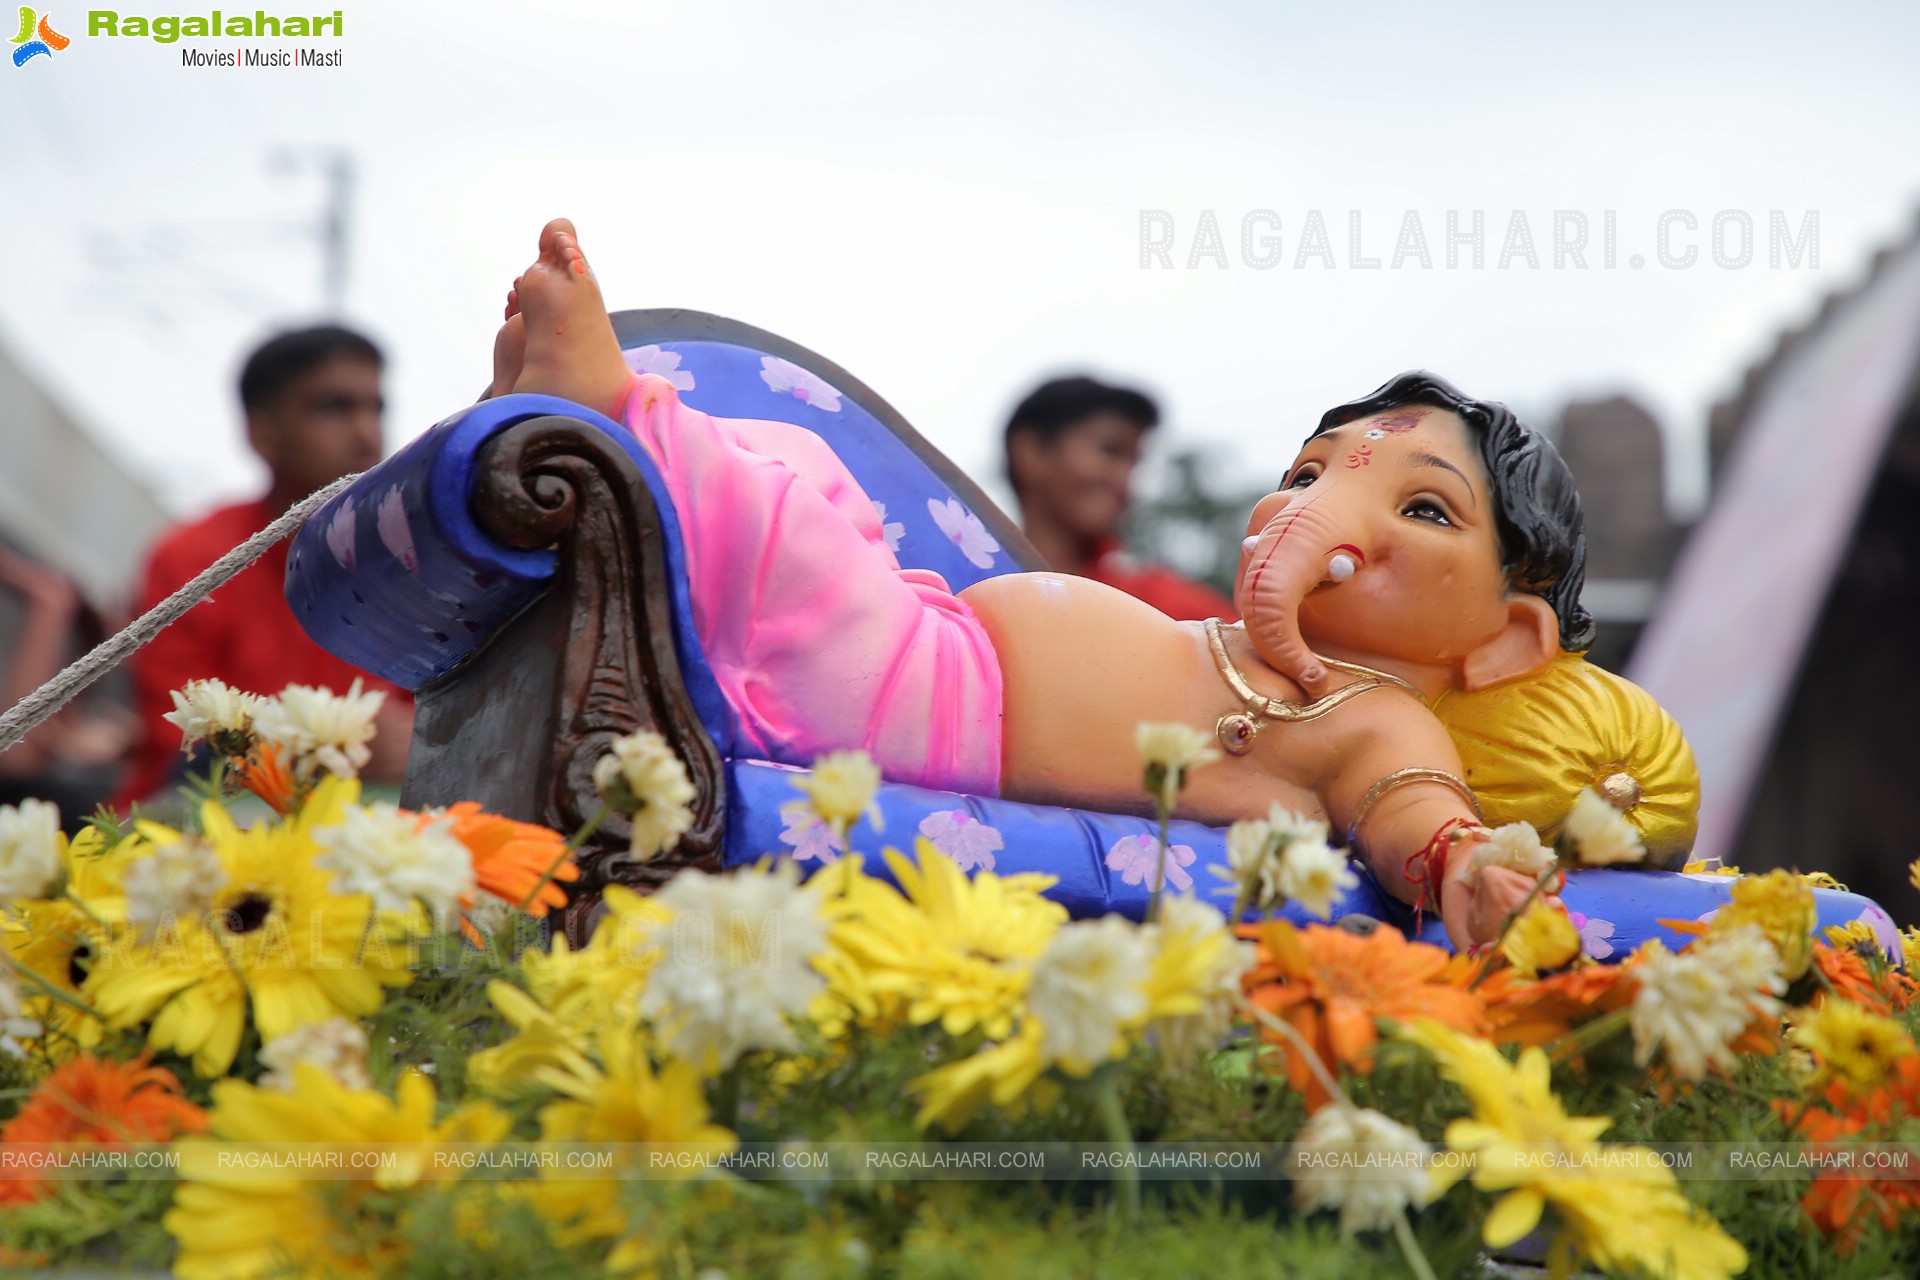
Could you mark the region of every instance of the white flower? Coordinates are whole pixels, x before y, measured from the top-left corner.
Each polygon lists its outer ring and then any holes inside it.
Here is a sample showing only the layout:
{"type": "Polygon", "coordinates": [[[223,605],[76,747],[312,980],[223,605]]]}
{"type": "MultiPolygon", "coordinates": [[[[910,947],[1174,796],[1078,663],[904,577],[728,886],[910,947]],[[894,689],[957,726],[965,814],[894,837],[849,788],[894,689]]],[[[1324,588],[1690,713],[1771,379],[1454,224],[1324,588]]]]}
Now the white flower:
{"type": "Polygon", "coordinates": [[[874,500],[873,505],[877,519],[882,527],[882,537],[889,551],[897,553],[905,533],[904,524],[899,522],[888,522],[887,517],[887,508],[885,504],[874,500]]]}
{"type": "Polygon", "coordinates": [[[864,751],[852,750],[831,752],[815,759],[809,773],[796,779],[795,786],[806,795],[812,811],[843,841],[850,827],[863,816],[867,816],[877,830],[882,825],[875,799],[881,779],[880,769],[864,751]]]}
{"type": "Polygon", "coordinates": [[[1746,926],[1700,939],[1676,956],[1654,941],[1633,965],[1637,986],[1631,1015],[1637,1062],[1645,1065],[1659,1049],[1677,1075],[1692,1082],[1702,1079],[1711,1064],[1731,1069],[1738,1057],[1729,1047],[1755,1017],[1778,1016],[1782,1006],[1777,998],[1786,989],[1778,952],[1756,927],[1746,926]]]}
{"type": "Polygon", "coordinates": [[[128,865],[122,875],[127,919],[141,940],[150,939],[164,925],[202,919],[216,894],[228,880],[219,858],[205,842],[190,836],[156,849],[128,865]]]}
{"type": "Polygon", "coordinates": [[[384,802],[347,809],[339,825],[314,831],[313,840],[325,851],[313,859],[314,867],[335,873],[330,888],[338,895],[367,894],[377,911],[409,911],[416,900],[425,905],[436,921],[448,918],[462,897],[473,893],[475,881],[470,852],[452,832],[450,819],[425,821],[384,802]]]}
{"type": "Polygon", "coordinates": [[[666,379],[680,392],[692,391],[697,386],[693,372],[680,369],[682,357],[679,353],[665,351],[659,344],[649,344],[639,347],[625,350],[621,353],[628,368],[638,374],[651,374],[666,379]]]}
{"type": "Polygon", "coordinates": [[[1001,551],[1001,546],[985,528],[983,523],[956,498],[928,498],[927,505],[931,518],[944,536],[953,542],[967,560],[978,568],[992,568],[994,554],[1001,551]]]}
{"type": "Polygon", "coordinates": [[[37,899],[45,897],[58,883],[61,872],[61,829],[58,808],[53,803],[28,798],[17,805],[0,806],[0,904],[15,899],[37,899]]]}
{"type": "Polygon", "coordinates": [[[345,695],[335,695],[329,688],[289,685],[275,698],[267,700],[255,711],[254,727],[262,737],[276,745],[295,774],[310,774],[315,765],[338,777],[354,777],[372,756],[368,744],[376,734],[375,718],[387,695],[382,691],[362,692],[363,682],[356,678],[345,695]]]}
{"type": "Polygon", "coordinates": [[[792,850],[792,857],[795,862],[817,861],[824,865],[838,860],[848,849],[847,842],[818,817],[805,800],[795,800],[781,804],[779,812],[784,824],[780,839],[792,850]]]}
{"type": "Polygon", "coordinates": [[[490,938],[503,933],[514,935],[524,920],[532,920],[519,911],[517,905],[485,890],[475,892],[473,903],[466,908],[467,919],[480,932],[490,938]]]}
{"type": "Polygon", "coordinates": [[[1119,916],[1111,915],[1095,920],[1075,921],[1062,926],[1033,965],[1028,990],[1028,1010],[1041,1027],[1041,1047],[1044,1057],[1070,1075],[1083,1077],[1124,1049],[1125,1030],[1143,1019],[1149,1003],[1143,986],[1155,955],[1152,937],[1119,916]]]}
{"type": "Polygon", "coordinates": [[[630,815],[632,828],[630,851],[632,858],[645,862],[675,847],[694,822],[691,806],[697,795],[683,763],[661,735],[650,729],[614,739],[609,745],[609,753],[596,762],[593,780],[601,796],[616,810],[630,815]]]}
{"type": "Polygon", "coordinates": [[[725,1070],[744,1052],[761,1049],[793,1050],[799,1047],[788,1020],[803,1015],[825,983],[811,962],[826,949],[828,933],[819,892],[798,885],[798,869],[790,862],[777,862],[770,871],[742,871],[721,877],[690,870],[678,874],[652,901],[671,912],[670,920],[649,930],[650,949],[657,955],[639,1002],[639,1014],[651,1021],[664,1049],[704,1070],[725,1070]]]}
{"type": "Polygon", "coordinates": [[[1586,866],[1603,866],[1644,861],[1645,851],[1638,832],[1619,810],[1592,788],[1586,788],[1580,793],[1566,822],[1565,830],[1574,847],[1579,862],[1586,866]]]}
{"type": "Polygon", "coordinates": [[[1256,910],[1274,907],[1289,899],[1300,901],[1307,909],[1324,918],[1330,915],[1334,898],[1359,884],[1344,854],[1328,845],[1328,822],[1308,819],[1275,803],[1266,819],[1235,822],[1229,829],[1226,843],[1230,876],[1240,897],[1256,910]]]}
{"type": "Polygon", "coordinates": [[[259,1051],[259,1060],[270,1069],[257,1081],[260,1088],[292,1092],[295,1088],[295,1067],[303,1063],[319,1067],[349,1090],[364,1090],[372,1087],[367,1065],[369,1043],[365,1032],[358,1022],[337,1015],[322,1021],[307,1023],[266,1042],[259,1051]]]}
{"type": "Polygon", "coordinates": [[[962,810],[948,810],[931,813],[919,823],[918,832],[955,863],[962,872],[992,871],[996,864],[996,852],[1004,848],[1004,838],[995,827],[981,822],[962,810]]]}
{"type": "Polygon", "coordinates": [[[1413,1130],[1372,1109],[1349,1111],[1337,1103],[1328,1103],[1313,1114],[1299,1132],[1288,1154],[1295,1205],[1304,1212],[1339,1209],[1341,1231],[1349,1236],[1360,1230],[1388,1230],[1408,1205],[1422,1206],[1432,1198],[1431,1147],[1413,1130]]]}
{"type": "Polygon", "coordinates": [[[1213,748],[1211,736],[1183,722],[1142,722],[1136,724],[1136,744],[1143,764],[1143,787],[1170,809],[1176,795],[1186,784],[1188,775],[1192,770],[1221,759],[1221,754],[1213,748]]]}
{"type": "Polygon", "coordinates": [[[194,746],[203,741],[208,742],[217,755],[242,756],[250,749],[255,735],[254,717],[266,700],[257,695],[231,688],[218,678],[190,681],[180,689],[169,691],[175,709],[162,718],[182,731],[182,752],[191,752],[194,746]]]}
{"type": "MultiPolygon", "coordinates": [[[[1140,834],[1119,838],[1107,852],[1103,865],[1121,873],[1123,883],[1130,885],[1146,884],[1150,888],[1158,888],[1157,880],[1160,861],[1158,840],[1152,836],[1140,834]]],[[[1184,869],[1196,860],[1195,851],[1189,846],[1170,843],[1165,861],[1167,881],[1180,890],[1191,890],[1193,882],[1190,873],[1184,869]]]]}
{"type": "Polygon", "coordinates": [[[19,1040],[35,1038],[42,1034],[43,1028],[39,1022],[23,1017],[18,972],[11,964],[0,964],[0,1051],[22,1059],[27,1053],[19,1040]]]}
{"type": "MultiPolygon", "coordinates": [[[[1152,1027],[1168,1061],[1178,1065],[1190,1064],[1222,1042],[1234,1022],[1242,989],[1242,976],[1256,963],[1254,944],[1231,939],[1221,951],[1215,967],[1198,983],[1203,1005],[1194,1013],[1160,1018],[1152,1027]]],[[[1161,947],[1184,936],[1227,932],[1226,919],[1217,909],[1190,896],[1174,895],[1162,900],[1158,924],[1151,926],[1161,947]]]]}
{"type": "Polygon", "coordinates": [[[1359,882],[1343,852],[1334,849],[1321,838],[1295,838],[1287,840],[1282,849],[1278,885],[1282,893],[1322,919],[1330,918],[1334,901],[1340,895],[1355,888],[1359,882]]]}
{"type": "Polygon", "coordinates": [[[1471,868],[1475,872],[1489,866],[1499,866],[1516,870],[1536,879],[1557,862],[1555,851],[1541,842],[1537,829],[1530,823],[1524,821],[1505,824],[1492,830],[1489,838],[1476,844],[1471,855],[1471,868]]]}
{"type": "Polygon", "coordinates": [[[773,392],[787,394],[818,409],[838,413],[841,408],[841,393],[816,375],[787,360],[763,356],[761,378],[773,392]]]}

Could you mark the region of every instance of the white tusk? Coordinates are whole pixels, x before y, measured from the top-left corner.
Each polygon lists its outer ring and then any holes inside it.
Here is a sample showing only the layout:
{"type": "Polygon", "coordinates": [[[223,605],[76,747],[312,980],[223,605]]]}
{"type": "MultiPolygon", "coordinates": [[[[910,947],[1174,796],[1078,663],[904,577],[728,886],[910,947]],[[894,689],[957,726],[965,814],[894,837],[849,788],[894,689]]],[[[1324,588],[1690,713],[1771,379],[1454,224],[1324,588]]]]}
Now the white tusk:
{"type": "Polygon", "coordinates": [[[1333,555],[1328,564],[1328,578],[1335,583],[1343,583],[1351,578],[1356,571],[1357,565],[1353,557],[1343,552],[1333,555]]]}
{"type": "Polygon", "coordinates": [[[1259,535],[1248,535],[1242,542],[1243,551],[1249,554],[1254,550],[1259,541],[1259,535]]]}

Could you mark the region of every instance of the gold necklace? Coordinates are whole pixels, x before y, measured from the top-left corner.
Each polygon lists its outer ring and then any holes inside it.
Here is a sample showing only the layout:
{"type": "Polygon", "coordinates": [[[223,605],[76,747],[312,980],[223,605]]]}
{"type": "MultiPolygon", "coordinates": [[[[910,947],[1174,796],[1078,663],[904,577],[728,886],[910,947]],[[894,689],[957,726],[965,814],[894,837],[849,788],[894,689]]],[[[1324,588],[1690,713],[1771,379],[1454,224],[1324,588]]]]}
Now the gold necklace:
{"type": "MultiPolygon", "coordinates": [[[[1244,709],[1221,716],[1216,725],[1216,736],[1225,750],[1236,756],[1249,752],[1260,729],[1269,721],[1300,722],[1320,718],[1358,695],[1381,687],[1397,687],[1425,703],[1425,699],[1415,687],[1400,677],[1361,665],[1314,655],[1319,661],[1331,668],[1360,677],[1356,682],[1333,691],[1312,702],[1300,703],[1263,696],[1253,689],[1227,653],[1221,621],[1211,617],[1203,623],[1214,662],[1230,690],[1244,703],[1244,709]]],[[[1242,622],[1228,625],[1243,630],[1242,622]]]]}

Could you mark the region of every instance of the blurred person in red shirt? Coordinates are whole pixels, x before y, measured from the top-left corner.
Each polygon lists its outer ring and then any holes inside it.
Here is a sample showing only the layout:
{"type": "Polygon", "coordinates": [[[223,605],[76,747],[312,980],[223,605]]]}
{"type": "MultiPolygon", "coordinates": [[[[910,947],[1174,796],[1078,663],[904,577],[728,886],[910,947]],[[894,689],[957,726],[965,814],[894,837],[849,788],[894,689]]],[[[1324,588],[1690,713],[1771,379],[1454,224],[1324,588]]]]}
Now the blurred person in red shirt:
{"type": "MultiPolygon", "coordinates": [[[[382,457],[382,353],[369,339],[343,327],[324,326],[279,334],[252,353],[238,381],[250,446],[268,467],[271,485],[260,499],[224,507],[163,534],[151,552],[138,590],[137,611],[145,611],[312,492],[344,475],[374,466],[382,457]]],[[[356,678],[388,692],[371,761],[361,775],[372,783],[398,784],[411,734],[412,704],[406,694],[322,650],[301,630],[283,594],[289,542],[284,540],[132,656],[134,704],[144,732],[117,798],[121,805],[147,798],[177,778],[185,762],[177,729],[162,718],[174,708],[169,693],[192,679],[216,677],[241,690],[272,696],[289,684],[324,686],[344,693],[356,678]]]]}
{"type": "Polygon", "coordinates": [[[1144,564],[1127,555],[1118,532],[1145,435],[1159,423],[1159,409],[1146,394],[1077,375],[1043,383],[1015,408],[1004,434],[1007,473],[1019,504],[1024,531],[1053,570],[1100,581],[1136,597],[1178,620],[1238,619],[1231,600],[1163,565],[1144,564]]]}

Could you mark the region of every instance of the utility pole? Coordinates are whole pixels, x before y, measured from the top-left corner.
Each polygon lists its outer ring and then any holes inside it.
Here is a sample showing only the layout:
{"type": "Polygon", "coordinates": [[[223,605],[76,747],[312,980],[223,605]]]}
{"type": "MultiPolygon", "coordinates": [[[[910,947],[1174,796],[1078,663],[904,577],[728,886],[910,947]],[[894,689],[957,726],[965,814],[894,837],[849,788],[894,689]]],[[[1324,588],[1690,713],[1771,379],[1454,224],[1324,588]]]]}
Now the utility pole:
{"type": "Polygon", "coordinates": [[[337,317],[343,313],[348,280],[350,216],[355,174],[353,159],[348,152],[341,150],[326,154],[323,164],[327,185],[327,197],[321,225],[323,265],[322,297],[327,314],[337,317]]]}

